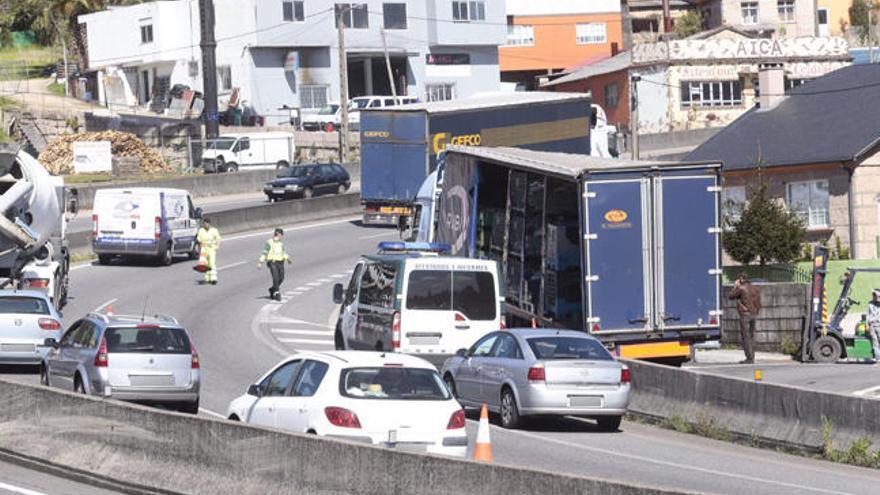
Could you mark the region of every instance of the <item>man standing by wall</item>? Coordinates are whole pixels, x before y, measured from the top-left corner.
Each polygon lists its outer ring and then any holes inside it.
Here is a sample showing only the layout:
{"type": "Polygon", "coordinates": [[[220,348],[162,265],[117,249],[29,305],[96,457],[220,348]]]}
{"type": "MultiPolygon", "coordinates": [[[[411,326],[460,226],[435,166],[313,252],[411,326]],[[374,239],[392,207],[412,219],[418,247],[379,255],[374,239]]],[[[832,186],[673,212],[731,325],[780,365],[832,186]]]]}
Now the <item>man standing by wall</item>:
{"type": "Polygon", "coordinates": [[[289,256],[284,249],[283,240],[284,231],[280,228],[276,228],[273,237],[266,242],[262,254],[258,263],[258,268],[261,268],[263,263],[266,262],[272,277],[272,285],[269,289],[270,298],[279,301],[281,300],[280,287],[283,282],[285,274],[284,267],[284,262],[292,263],[289,256]]]}
{"type": "Polygon", "coordinates": [[[750,364],[754,363],[754,342],[756,318],[761,308],[760,293],[757,287],[751,284],[746,273],[740,274],[728,296],[732,300],[737,300],[737,310],[739,315],[741,338],[746,359],[740,362],[742,364],[750,364]]]}
{"type": "Polygon", "coordinates": [[[872,299],[868,304],[866,315],[866,321],[868,328],[868,332],[872,342],[874,355],[874,360],[880,360],[880,289],[875,288],[872,292],[872,299]]]}
{"type": "Polygon", "coordinates": [[[216,256],[220,246],[221,238],[218,229],[212,226],[209,218],[203,218],[202,225],[197,234],[197,240],[199,244],[206,261],[208,269],[205,273],[204,283],[208,283],[213,285],[217,285],[217,271],[216,256]]]}

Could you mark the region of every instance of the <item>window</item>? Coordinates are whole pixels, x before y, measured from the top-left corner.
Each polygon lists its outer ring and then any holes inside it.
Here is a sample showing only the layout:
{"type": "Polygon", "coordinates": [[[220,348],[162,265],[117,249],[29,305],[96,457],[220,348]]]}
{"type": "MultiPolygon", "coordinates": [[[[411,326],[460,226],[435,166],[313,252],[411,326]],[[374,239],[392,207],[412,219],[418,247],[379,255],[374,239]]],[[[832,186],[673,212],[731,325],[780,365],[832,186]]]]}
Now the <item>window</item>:
{"type": "Polygon", "coordinates": [[[506,46],[533,46],[535,42],[534,35],[534,28],[530,25],[516,25],[510,24],[506,27],[508,28],[506,46]]]}
{"type": "Polygon", "coordinates": [[[376,367],[350,368],[342,370],[340,375],[339,392],[344,397],[359,399],[405,400],[430,400],[445,401],[451,398],[448,388],[435,370],[431,369],[396,367],[387,367],[376,367]]]}
{"type": "Polygon", "coordinates": [[[742,2],[741,5],[742,23],[748,25],[753,25],[758,23],[758,2],[742,2]]]}
{"type": "Polygon", "coordinates": [[[522,359],[522,355],[518,344],[513,336],[508,334],[504,334],[499,337],[493,353],[493,356],[497,358],[508,359],[522,359]]]}
{"type": "Polygon", "coordinates": [[[455,84],[426,84],[426,101],[430,102],[437,101],[451,100],[455,98],[455,84]]]}
{"type": "Polygon", "coordinates": [[[809,81],[809,79],[805,79],[801,78],[790,79],[786,76],[784,83],[784,87],[786,95],[793,89],[809,81]]]}
{"type": "Polygon", "coordinates": [[[219,88],[222,91],[230,91],[232,88],[232,79],[231,66],[218,66],[217,69],[219,88]]]}
{"type": "Polygon", "coordinates": [[[595,23],[577,24],[576,29],[576,40],[578,45],[591,44],[603,44],[607,42],[607,34],[606,23],[595,23]]]}
{"type": "Polygon", "coordinates": [[[385,29],[407,29],[407,20],[406,3],[383,3],[383,22],[385,29]]]}
{"type": "Polygon", "coordinates": [[[82,325],[74,338],[74,347],[81,348],[92,348],[97,345],[95,328],[93,324],[87,322],[82,325]]]}
{"type": "Polygon", "coordinates": [[[730,187],[723,187],[721,194],[721,205],[724,221],[735,222],[739,221],[743,209],[746,203],[746,188],[743,186],[734,186],[730,187]]]}
{"type": "Polygon", "coordinates": [[[302,367],[302,369],[292,390],[292,396],[310,397],[314,395],[317,391],[328,369],[328,365],[322,362],[308,360],[302,367]]]}
{"type": "Polygon", "coordinates": [[[141,44],[148,44],[153,42],[153,28],[152,24],[145,24],[140,26],[141,44]]]}
{"type": "Polygon", "coordinates": [[[592,339],[577,337],[543,337],[526,339],[537,360],[573,360],[578,359],[608,361],[614,360],[612,356],[600,342],[592,339]]]}
{"type": "Polygon", "coordinates": [[[342,18],[344,28],[367,29],[369,26],[367,3],[335,3],[336,19],[342,18]]]}
{"type": "Polygon", "coordinates": [[[408,277],[406,304],[407,309],[421,310],[456,311],[471,320],[494,320],[496,315],[496,299],[494,277],[490,272],[478,272],[438,270],[413,270],[408,277]]]}
{"type": "Polygon", "coordinates": [[[394,306],[396,290],[395,289],[397,268],[393,265],[382,263],[369,263],[364,268],[360,288],[359,303],[365,305],[387,308],[391,308],[394,306]]]}
{"type": "Polygon", "coordinates": [[[20,314],[43,315],[49,315],[49,307],[45,300],[41,298],[18,296],[12,296],[10,297],[4,297],[0,298],[0,314],[20,314]]]}
{"type": "Polygon", "coordinates": [[[612,83],[605,86],[604,90],[605,100],[605,108],[616,108],[618,104],[619,100],[618,87],[616,83],[612,83]]]}
{"type": "Polygon", "coordinates": [[[500,334],[490,334],[479,341],[470,349],[469,354],[474,357],[485,357],[489,356],[492,349],[499,335],[500,334]]]}
{"type": "Polygon", "coordinates": [[[453,19],[457,21],[474,21],[485,20],[485,1],[452,1],[453,19]]]}
{"type": "Polygon", "coordinates": [[[185,331],[179,328],[149,328],[123,327],[121,328],[110,328],[105,331],[105,337],[109,353],[148,353],[171,354],[191,354],[190,343],[185,331]]]}
{"type": "Polygon", "coordinates": [[[304,22],[304,1],[282,1],[283,19],[284,21],[293,22],[304,22]]]}
{"type": "Polygon", "coordinates": [[[700,82],[686,81],[681,83],[681,95],[682,107],[696,106],[697,107],[725,107],[738,106],[742,104],[742,94],[740,80],[734,81],[714,81],[700,82]]]}
{"type": "Polygon", "coordinates": [[[264,396],[284,396],[301,365],[301,361],[297,360],[284,364],[274,372],[261,385],[264,396]]]}
{"type": "Polygon", "coordinates": [[[780,22],[786,22],[788,23],[795,22],[795,0],[777,0],[777,6],[779,18],[780,22]]]}
{"type": "Polygon", "coordinates": [[[357,296],[358,290],[358,284],[363,266],[363,264],[358,264],[354,271],[351,279],[346,290],[343,304],[348,305],[352,303],[357,296]]]}
{"type": "Polygon", "coordinates": [[[300,106],[304,109],[320,109],[327,106],[329,87],[325,85],[299,85],[300,99],[300,106]]]}
{"type": "Polygon", "coordinates": [[[820,180],[816,181],[788,183],[786,189],[788,206],[804,220],[808,228],[825,228],[829,226],[829,184],[827,180],[820,180]]]}

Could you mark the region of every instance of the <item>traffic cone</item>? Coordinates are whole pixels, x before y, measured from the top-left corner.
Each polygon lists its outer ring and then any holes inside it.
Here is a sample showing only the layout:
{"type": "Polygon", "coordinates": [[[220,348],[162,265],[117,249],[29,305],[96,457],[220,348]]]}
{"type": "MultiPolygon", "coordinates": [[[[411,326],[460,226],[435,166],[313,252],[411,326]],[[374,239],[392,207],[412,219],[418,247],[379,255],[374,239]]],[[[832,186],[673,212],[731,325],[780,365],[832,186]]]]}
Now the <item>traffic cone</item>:
{"type": "Polygon", "coordinates": [[[493,463],[493,455],[491,445],[487,404],[484,403],[481,409],[480,418],[477,437],[473,456],[474,460],[493,463]]]}
{"type": "Polygon", "coordinates": [[[208,272],[209,268],[207,261],[207,255],[205,251],[201,251],[197,264],[192,268],[196,271],[201,273],[208,272]]]}
{"type": "Polygon", "coordinates": [[[105,314],[108,315],[113,315],[113,308],[112,304],[108,304],[105,310],[105,314]]]}
{"type": "Polygon", "coordinates": [[[531,328],[537,328],[537,323],[536,318],[533,317],[531,320],[531,328]]]}

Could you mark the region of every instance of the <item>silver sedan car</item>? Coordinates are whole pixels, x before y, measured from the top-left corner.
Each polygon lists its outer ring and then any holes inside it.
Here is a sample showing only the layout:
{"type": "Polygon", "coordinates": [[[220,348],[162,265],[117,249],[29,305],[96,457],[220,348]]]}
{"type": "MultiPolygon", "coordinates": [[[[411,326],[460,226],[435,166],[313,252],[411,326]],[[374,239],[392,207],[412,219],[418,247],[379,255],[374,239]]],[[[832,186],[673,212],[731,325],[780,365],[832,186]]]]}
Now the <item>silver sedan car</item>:
{"type": "Polygon", "coordinates": [[[187,333],[174,318],[161,316],[152,317],[111,315],[91,313],[71,326],[58,341],[47,339],[46,344],[53,347],[41,364],[41,381],[44,385],[102,397],[134,402],[169,406],[188,413],[197,414],[199,407],[200,377],[200,361],[187,333]]]}
{"type": "Polygon", "coordinates": [[[44,345],[46,338],[59,339],[62,329],[61,318],[48,296],[44,292],[25,290],[1,290],[0,295],[0,364],[38,365],[51,348],[44,345]]]}
{"type": "Polygon", "coordinates": [[[627,408],[630,391],[630,373],[628,368],[615,360],[601,342],[584,332],[549,329],[512,329],[493,332],[480,339],[469,349],[462,349],[446,361],[441,372],[450,390],[463,406],[478,407],[485,403],[490,411],[499,413],[503,427],[512,428],[520,426],[525,416],[576,416],[594,418],[603,430],[616,431],[627,408]]]}

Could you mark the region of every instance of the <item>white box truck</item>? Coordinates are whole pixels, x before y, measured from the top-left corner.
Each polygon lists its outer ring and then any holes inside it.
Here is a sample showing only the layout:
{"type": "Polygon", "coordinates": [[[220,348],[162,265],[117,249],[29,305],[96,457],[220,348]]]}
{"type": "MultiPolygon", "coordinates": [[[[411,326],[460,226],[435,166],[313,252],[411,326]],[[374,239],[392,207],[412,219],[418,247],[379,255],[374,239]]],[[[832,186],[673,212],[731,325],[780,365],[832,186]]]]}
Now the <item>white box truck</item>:
{"type": "Polygon", "coordinates": [[[205,149],[202,154],[202,166],[205,173],[231,172],[253,169],[282,168],[291,166],[295,153],[294,133],[286,132],[261,132],[245,134],[222,134],[218,138],[208,141],[205,149]]]}

